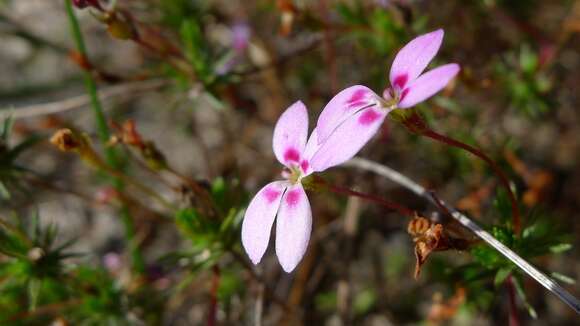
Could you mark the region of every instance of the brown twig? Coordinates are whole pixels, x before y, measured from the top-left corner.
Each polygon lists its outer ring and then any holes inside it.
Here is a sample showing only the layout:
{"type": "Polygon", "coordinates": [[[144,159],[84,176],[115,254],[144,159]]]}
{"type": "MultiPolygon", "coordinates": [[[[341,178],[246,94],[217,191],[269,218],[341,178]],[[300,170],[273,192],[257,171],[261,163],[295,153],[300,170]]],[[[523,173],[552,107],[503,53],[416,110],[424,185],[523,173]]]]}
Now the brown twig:
{"type": "Polygon", "coordinates": [[[210,301],[208,318],[207,323],[208,326],[216,326],[217,317],[218,297],[218,292],[220,280],[220,269],[218,265],[214,265],[212,269],[212,283],[210,295],[210,301]]]}
{"type": "Polygon", "coordinates": [[[55,314],[60,311],[67,308],[81,304],[83,300],[77,299],[72,299],[67,301],[55,303],[48,304],[37,308],[31,311],[25,311],[14,315],[8,318],[6,321],[13,322],[18,321],[22,321],[26,319],[34,316],[55,314]]]}
{"type": "MultiPolygon", "coordinates": [[[[87,95],[79,95],[59,101],[22,107],[18,107],[10,109],[4,109],[0,110],[0,119],[4,119],[10,117],[14,119],[34,117],[51,114],[62,113],[66,111],[77,109],[90,105],[90,97],[87,95]]],[[[168,80],[154,79],[135,82],[131,82],[105,88],[98,92],[99,97],[103,101],[116,97],[123,96],[134,96],[157,89],[164,87],[168,84],[168,80]]]]}

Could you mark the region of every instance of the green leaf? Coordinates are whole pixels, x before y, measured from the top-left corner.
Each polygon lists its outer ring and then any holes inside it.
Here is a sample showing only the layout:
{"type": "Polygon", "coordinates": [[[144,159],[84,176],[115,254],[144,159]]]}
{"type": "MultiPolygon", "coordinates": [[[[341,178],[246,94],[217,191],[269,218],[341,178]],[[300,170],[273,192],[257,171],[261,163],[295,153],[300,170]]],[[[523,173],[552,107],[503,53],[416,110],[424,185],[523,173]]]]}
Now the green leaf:
{"type": "Polygon", "coordinates": [[[552,277],[561,281],[565,283],[573,285],[574,284],[576,284],[576,282],[577,281],[570,277],[556,272],[552,272],[551,275],[552,277]]]}
{"type": "Polygon", "coordinates": [[[12,148],[0,159],[3,164],[8,164],[13,162],[23,151],[29,148],[43,140],[43,137],[37,135],[33,135],[12,148]]]}
{"type": "Polygon", "coordinates": [[[7,200],[11,198],[11,196],[10,191],[9,191],[4,183],[5,182],[0,181],[0,195],[2,198],[3,199],[7,200]]]}
{"type": "Polygon", "coordinates": [[[4,141],[8,141],[8,137],[12,129],[13,123],[13,118],[10,116],[5,119],[4,118],[2,130],[0,134],[0,139],[4,141]]]}
{"type": "Polygon", "coordinates": [[[363,315],[373,308],[377,301],[377,295],[376,290],[372,288],[368,288],[356,294],[353,301],[353,308],[356,315],[363,315]]]}
{"type": "Polygon", "coordinates": [[[185,46],[185,51],[187,58],[192,64],[199,79],[206,84],[206,83],[210,76],[211,71],[208,59],[207,46],[201,29],[197,21],[192,19],[184,20],[181,26],[181,36],[185,46]]]}
{"type": "Polygon", "coordinates": [[[520,50],[520,54],[519,59],[520,66],[523,72],[527,74],[533,74],[538,66],[538,56],[531,50],[529,46],[523,45],[520,50]]]}
{"type": "Polygon", "coordinates": [[[239,273],[232,271],[223,271],[222,269],[220,280],[218,291],[218,298],[221,300],[219,301],[228,299],[235,294],[241,291],[245,288],[244,283],[243,283],[239,273]]]}
{"type": "Polygon", "coordinates": [[[520,298],[524,304],[531,318],[536,319],[537,319],[537,313],[531,304],[528,302],[527,297],[522,286],[521,282],[520,277],[512,277],[512,280],[517,293],[520,298]]]}
{"type": "Polygon", "coordinates": [[[569,250],[573,248],[573,245],[569,243],[562,243],[560,244],[554,245],[549,248],[549,249],[551,252],[556,254],[564,252],[569,250]]]}
{"type": "Polygon", "coordinates": [[[511,273],[513,269],[512,267],[505,267],[507,268],[502,268],[498,270],[494,279],[494,284],[496,288],[500,287],[507,278],[511,273]]]}
{"type": "Polygon", "coordinates": [[[31,311],[35,310],[37,305],[40,292],[42,285],[42,281],[34,278],[29,281],[28,285],[29,305],[29,311],[31,311]]]}

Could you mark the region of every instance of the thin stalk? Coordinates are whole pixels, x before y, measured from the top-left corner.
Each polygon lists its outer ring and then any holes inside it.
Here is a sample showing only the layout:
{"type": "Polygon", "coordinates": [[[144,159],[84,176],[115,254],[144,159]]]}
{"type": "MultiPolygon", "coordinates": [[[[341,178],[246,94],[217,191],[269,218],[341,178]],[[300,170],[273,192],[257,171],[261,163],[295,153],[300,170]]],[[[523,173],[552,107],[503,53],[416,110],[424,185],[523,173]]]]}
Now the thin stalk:
{"type": "Polygon", "coordinates": [[[338,186],[327,183],[325,180],[319,177],[315,177],[315,181],[317,185],[320,185],[333,192],[339,194],[358,197],[367,201],[370,201],[394,211],[400,213],[401,215],[410,217],[414,216],[414,211],[403,206],[397,203],[388,201],[379,196],[364,193],[338,186]]]}
{"type": "Polygon", "coordinates": [[[429,129],[423,135],[437,141],[465,150],[486,162],[491,167],[495,174],[499,177],[500,181],[508,194],[511,205],[513,222],[514,231],[516,234],[520,234],[521,228],[521,220],[519,208],[515,195],[510,186],[509,180],[505,174],[494,161],[480,150],[470,145],[461,142],[441,134],[429,129]]]}
{"type": "Polygon", "coordinates": [[[230,248],[228,250],[232,255],[236,261],[238,261],[250,274],[251,278],[258,282],[263,288],[264,292],[266,298],[270,299],[287,313],[292,311],[292,308],[283,300],[276,295],[272,288],[270,288],[262,278],[255,270],[253,266],[238,252],[235,250],[230,248]]]}
{"type": "Polygon", "coordinates": [[[479,149],[475,147],[436,132],[430,128],[421,116],[417,113],[413,113],[404,119],[403,123],[407,128],[410,131],[416,134],[424,136],[447,145],[459,148],[464,150],[479,158],[487,163],[498,177],[502,185],[507,192],[511,205],[514,232],[520,235],[521,227],[521,216],[518,203],[516,197],[511,188],[509,180],[497,163],[479,149]]]}
{"type": "Polygon", "coordinates": [[[211,293],[209,311],[207,323],[208,326],[215,326],[217,321],[218,296],[219,285],[220,281],[220,269],[218,265],[214,265],[212,269],[212,274],[213,274],[212,278],[211,293]]]}
{"type": "Polygon", "coordinates": [[[509,301],[509,325],[512,326],[520,326],[519,316],[518,315],[516,303],[515,287],[513,283],[512,275],[509,275],[506,280],[505,283],[508,289],[509,301]]]}
{"type": "MultiPolygon", "coordinates": [[[[110,139],[110,133],[102,106],[97,93],[97,87],[92,75],[89,71],[83,69],[83,75],[86,89],[89,95],[91,105],[96,122],[97,133],[101,143],[105,144],[110,139]]],[[[134,223],[127,206],[123,206],[120,211],[121,218],[125,228],[125,235],[129,245],[132,261],[132,268],[135,272],[140,273],[144,272],[144,261],[136,241],[134,223]]],[[[78,21],[74,12],[71,0],[64,0],[65,8],[71,31],[77,50],[84,58],[88,58],[87,51],[78,21]]],[[[114,149],[110,147],[105,147],[105,157],[108,164],[114,169],[119,168],[119,163],[114,149]]],[[[123,187],[123,182],[116,177],[112,182],[117,190],[122,191],[123,187]]]]}
{"type": "Polygon", "coordinates": [[[105,167],[105,171],[117,178],[118,181],[122,181],[133,186],[157,201],[166,208],[173,211],[174,207],[170,203],[161,196],[151,189],[135,179],[117,171],[110,167],[105,167]]]}
{"type": "Polygon", "coordinates": [[[440,200],[423,187],[403,174],[384,165],[361,158],[354,158],[344,164],[348,166],[352,166],[375,173],[388,179],[402,186],[439,207],[443,205],[452,217],[516,265],[523,271],[569,306],[578,314],[580,314],[580,301],[569,292],[548,276],[540,271],[494,237],[461,212],[440,200]]]}

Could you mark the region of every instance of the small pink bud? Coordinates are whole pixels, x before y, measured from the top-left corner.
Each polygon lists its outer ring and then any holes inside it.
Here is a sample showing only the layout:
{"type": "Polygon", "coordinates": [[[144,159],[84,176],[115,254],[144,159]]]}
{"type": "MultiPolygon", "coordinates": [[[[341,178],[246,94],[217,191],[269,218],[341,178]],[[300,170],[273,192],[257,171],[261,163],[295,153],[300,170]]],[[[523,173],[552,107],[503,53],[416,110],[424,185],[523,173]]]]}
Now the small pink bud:
{"type": "Polygon", "coordinates": [[[99,2],[99,0],[72,0],[73,5],[78,8],[81,9],[83,9],[87,7],[92,7],[97,9],[102,10],[102,8],[99,2]]]}
{"type": "Polygon", "coordinates": [[[99,204],[103,205],[107,205],[111,203],[114,200],[119,197],[119,194],[117,190],[112,187],[106,187],[98,190],[95,194],[95,201],[99,204]]]}
{"type": "Polygon", "coordinates": [[[113,252],[108,252],[110,253],[105,254],[103,258],[103,264],[107,270],[111,272],[115,272],[121,269],[123,264],[121,258],[118,254],[113,252]]]}

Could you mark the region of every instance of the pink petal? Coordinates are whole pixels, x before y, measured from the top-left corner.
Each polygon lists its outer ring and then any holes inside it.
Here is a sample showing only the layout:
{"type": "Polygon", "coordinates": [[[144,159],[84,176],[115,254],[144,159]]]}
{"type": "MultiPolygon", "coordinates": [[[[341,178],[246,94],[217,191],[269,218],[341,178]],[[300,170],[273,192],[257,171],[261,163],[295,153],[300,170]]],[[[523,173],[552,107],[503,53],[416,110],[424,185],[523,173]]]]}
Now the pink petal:
{"type": "Polygon", "coordinates": [[[372,104],[378,96],[371,90],[364,86],[357,85],[346,88],[333,97],[320,114],[317,124],[318,136],[318,142],[321,143],[345,120],[364,107],[372,104]]]}
{"type": "Polygon", "coordinates": [[[396,90],[402,90],[419,76],[437,53],[441,45],[444,34],[443,29],[441,29],[419,36],[412,40],[407,44],[397,53],[390,70],[390,80],[392,87],[396,90]]]}
{"type": "Polygon", "coordinates": [[[313,172],[310,163],[312,157],[318,150],[320,146],[318,142],[318,133],[316,127],[311,133],[305,148],[303,155],[302,160],[300,165],[304,176],[311,174],[313,172]]]}
{"type": "Polygon", "coordinates": [[[376,108],[368,108],[360,111],[348,119],[335,130],[320,147],[310,162],[312,167],[313,171],[320,172],[325,170],[330,167],[338,165],[350,159],[359,152],[364,145],[373,137],[378,130],[387,115],[387,111],[376,108]]]}
{"type": "Polygon", "coordinates": [[[298,101],[291,105],[280,117],[275,127],[273,137],[273,150],[278,161],[287,166],[292,163],[299,163],[306,143],[308,130],[308,113],[306,107],[302,102],[298,101]]]}
{"type": "Polygon", "coordinates": [[[282,198],[285,190],[290,185],[284,181],[275,181],[262,188],[255,196],[250,203],[246,211],[242,225],[242,232],[241,236],[243,245],[248,255],[254,264],[258,264],[267,248],[272,226],[282,198]]]}
{"type": "Polygon", "coordinates": [[[301,184],[299,183],[288,188],[284,196],[280,207],[276,224],[276,253],[279,261],[283,269],[289,273],[295,268],[305,254],[310,237],[312,221],[312,214],[309,202],[306,194],[301,184]]]}
{"type": "Polygon", "coordinates": [[[445,87],[454,76],[459,72],[460,68],[458,64],[451,63],[453,64],[447,64],[434,69],[422,75],[409,85],[407,89],[404,90],[398,105],[399,108],[408,108],[413,106],[418,103],[427,99],[435,94],[445,87]]]}

